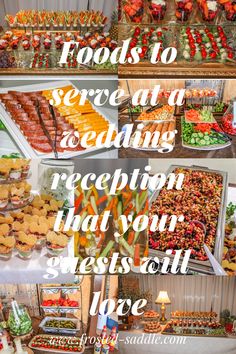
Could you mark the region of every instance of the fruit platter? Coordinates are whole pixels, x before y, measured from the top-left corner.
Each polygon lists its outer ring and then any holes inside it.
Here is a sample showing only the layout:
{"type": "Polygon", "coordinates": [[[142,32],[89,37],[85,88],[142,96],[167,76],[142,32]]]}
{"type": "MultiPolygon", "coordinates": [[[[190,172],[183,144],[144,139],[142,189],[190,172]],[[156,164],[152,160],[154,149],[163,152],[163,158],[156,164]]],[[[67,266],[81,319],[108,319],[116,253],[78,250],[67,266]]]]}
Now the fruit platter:
{"type": "Polygon", "coordinates": [[[182,137],[182,144],[184,148],[187,148],[199,150],[209,150],[222,149],[227,147],[231,145],[231,139],[223,131],[220,127],[218,123],[188,123],[183,117],[181,121],[182,137]]]}
{"type": "Polygon", "coordinates": [[[137,64],[127,64],[120,65],[118,69],[120,77],[145,77],[152,78],[157,75],[160,77],[219,77],[231,77],[235,75],[236,65],[236,29],[233,20],[235,17],[236,2],[227,1],[227,6],[219,1],[209,1],[205,0],[197,1],[190,0],[178,1],[166,1],[162,0],[154,1],[143,1],[143,6],[139,1],[131,3],[127,0],[126,3],[127,7],[123,8],[123,16],[121,16],[119,31],[119,45],[126,39],[131,38],[130,47],[126,57],[130,58],[130,50],[136,46],[141,47],[140,60],[137,64]],[[160,60],[163,50],[168,47],[173,47],[177,49],[177,58],[171,63],[167,65],[163,65],[160,60]],[[142,6],[145,10],[143,16],[139,16],[137,21],[132,21],[130,17],[125,13],[132,8],[142,6]],[[158,54],[158,61],[155,65],[150,63],[150,59],[153,47],[156,42],[161,42],[160,52],[158,54]],[[225,8],[231,11],[230,20],[226,19],[226,13],[225,8]]]}
{"type": "Polygon", "coordinates": [[[29,344],[29,347],[34,350],[50,352],[65,353],[67,352],[82,353],[84,352],[84,345],[79,337],[59,336],[45,335],[41,334],[43,335],[37,335],[33,337],[29,344]]]}
{"type": "MultiPolygon", "coordinates": [[[[82,135],[89,130],[96,131],[97,134],[108,130],[111,121],[103,116],[98,108],[92,105],[89,100],[82,106],[77,103],[72,107],[68,107],[63,103],[57,108],[50,105],[49,101],[52,99],[52,93],[54,88],[61,88],[64,94],[75,87],[67,80],[62,82],[53,82],[50,84],[41,84],[18,87],[9,91],[5,89],[0,90],[0,108],[1,118],[15,142],[20,146],[22,151],[26,157],[34,158],[42,156],[47,157],[71,157],[97,150],[95,146],[95,141],[91,141],[92,147],[85,149],[79,145],[75,148],[62,148],[60,143],[62,139],[64,131],[77,131],[82,135]]],[[[113,139],[116,136],[114,131],[113,139]]]]}
{"type": "Polygon", "coordinates": [[[168,191],[165,186],[161,191],[157,191],[152,194],[150,198],[150,216],[167,214],[170,215],[184,215],[184,221],[177,224],[174,232],[167,231],[161,232],[158,231],[154,232],[149,231],[149,251],[150,255],[157,255],[162,257],[167,249],[172,249],[174,254],[176,249],[191,249],[189,268],[196,271],[206,273],[212,273],[211,267],[204,249],[203,245],[206,244],[219,263],[221,263],[223,252],[223,241],[225,213],[225,201],[227,189],[227,173],[216,171],[200,167],[189,167],[171,166],[166,174],[173,173],[184,173],[184,177],[183,185],[181,190],[172,189],[168,191]],[[200,200],[204,199],[204,207],[200,200]]]}
{"type": "Polygon", "coordinates": [[[231,23],[236,21],[236,4],[234,0],[160,0],[120,0],[121,4],[121,23],[167,23],[176,21],[179,23],[194,23],[195,21],[209,23],[231,23]]]}

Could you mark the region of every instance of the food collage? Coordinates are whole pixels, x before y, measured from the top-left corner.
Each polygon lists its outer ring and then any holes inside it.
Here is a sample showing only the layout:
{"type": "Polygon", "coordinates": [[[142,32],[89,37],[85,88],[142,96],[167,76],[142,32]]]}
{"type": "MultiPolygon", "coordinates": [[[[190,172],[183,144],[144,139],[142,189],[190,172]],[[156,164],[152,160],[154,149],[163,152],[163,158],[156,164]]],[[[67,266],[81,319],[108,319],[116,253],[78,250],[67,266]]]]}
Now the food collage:
{"type": "Polygon", "coordinates": [[[81,354],[140,354],[144,352],[156,354],[236,354],[236,0],[48,0],[26,1],[1,0],[0,5],[0,354],[76,353],[81,354]]]}

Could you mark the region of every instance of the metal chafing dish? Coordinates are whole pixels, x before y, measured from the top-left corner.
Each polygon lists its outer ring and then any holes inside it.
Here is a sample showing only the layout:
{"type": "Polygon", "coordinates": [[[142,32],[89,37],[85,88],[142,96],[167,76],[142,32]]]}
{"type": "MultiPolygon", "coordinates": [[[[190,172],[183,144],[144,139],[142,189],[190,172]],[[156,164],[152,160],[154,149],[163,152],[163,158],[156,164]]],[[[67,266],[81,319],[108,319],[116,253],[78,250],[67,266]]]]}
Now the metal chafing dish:
{"type": "MultiPolygon", "coordinates": [[[[215,240],[215,245],[213,254],[217,261],[221,264],[222,260],[224,241],[224,236],[225,220],[227,201],[228,176],[227,172],[221,172],[223,171],[209,169],[205,167],[192,165],[193,166],[171,165],[169,169],[167,170],[166,175],[167,177],[171,173],[173,173],[176,168],[182,168],[190,170],[197,170],[221,175],[223,179],[223,186],[221,198],[221,203],[218,218],[215,240]]],[[[190,271],[208,274],[214,274],[213,270],[209,261],[202,261],[190,259],[188,265],[190,271]]],[[[149,256],[153,257],[156,256],[161,259],[166,256],[165,252],[160,251],[149,248],[149,256]]],[[[154,201],[156,200],[159,195],[160,191],[156,190],[152,195],[149,200],[151,206],[154,201]]],[[[174,256],[170,256],[171,262],[173,261],[174,256]]],[[[183,257],[179,258],[182,262],[183,257]]]]}

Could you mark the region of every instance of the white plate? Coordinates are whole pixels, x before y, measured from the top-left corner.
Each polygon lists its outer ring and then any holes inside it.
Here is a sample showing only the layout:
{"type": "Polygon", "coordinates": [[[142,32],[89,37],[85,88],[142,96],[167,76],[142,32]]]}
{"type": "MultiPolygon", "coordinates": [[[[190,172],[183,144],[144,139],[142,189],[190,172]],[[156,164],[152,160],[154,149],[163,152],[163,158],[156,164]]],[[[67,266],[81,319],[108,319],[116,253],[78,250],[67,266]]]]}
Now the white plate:
{"type": "MultiPolygon", "coordinates": [[[[42,153],[33,149],[21,131],[17,126],[8,113],[5,109],[2,103],[0,103],[0,118],[3,122],[9,132],[16,143],[20,148],[22,152],[26,158],[55,158],[54,153],[42,153]]],[[[76,88],[71,81],[54,81],[56,82],[36,84],[23,86],[4,88],[0,88],[0,93],[7,93],[9,90],[13,91],[32,92],[53,89],[66,86],[71,85],[76,88]]],[[[58,153],[58,158],[71,158],[77,156],[82,156],[89,153],[99,151],[103,149],[103,148],[92,147],[81,151],[70,151],[62,153],[58,153]]],[[[113,117],[105,117],[101,109],[96,106],[92,104],[93,108],[107,120],[110,124],[114,124],[118,126],[113,117]]]]}

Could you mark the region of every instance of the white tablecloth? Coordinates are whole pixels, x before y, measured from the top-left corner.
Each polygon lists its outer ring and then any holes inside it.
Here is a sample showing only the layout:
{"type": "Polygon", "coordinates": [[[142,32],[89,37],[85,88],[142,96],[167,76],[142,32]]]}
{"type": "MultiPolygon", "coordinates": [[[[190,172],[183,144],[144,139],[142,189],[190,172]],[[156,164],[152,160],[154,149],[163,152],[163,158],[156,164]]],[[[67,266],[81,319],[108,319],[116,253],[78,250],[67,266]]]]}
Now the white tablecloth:
{"type": "MultiPolygon", "coordinates": [[[[42,251],[38,251],[34,250],[32,254],[32,258],[29,260],[24,260],[18,257],[16,251],[10,260],[0,260],[0,284],[9,284],[20,283],[24,284],[35,283],[70,283],[74,281],[74,275],[69,273],[67,274],[61,274],[59,267],[55,268],[58,270],[59,274],[57,278],[50,280],[45,279],[44,276],[47,272],[47,264],[48,258],[46,249],[42,249],[42,251]]],[[[73,253],[73,240],[71,240],[69,244],[67,249],[63,252],[61,256],[65,257],[69,255],[71,257],[73,253]]]]}
{"type": "Polygon", "coordinates": [[[119,331],[119,337],[118,342],[119,348],[119,352],[123,354],[141,354],[145,353],[150,354],[216,354],[236,354],[236,339],[227,338],[197,337],[181,337],[172,335],[168,336],[160,334],[151,334],[143,333],[137,329],[129,332],[119,331]],[[154,344],[148,344],[148,339],[154,344]]]}

